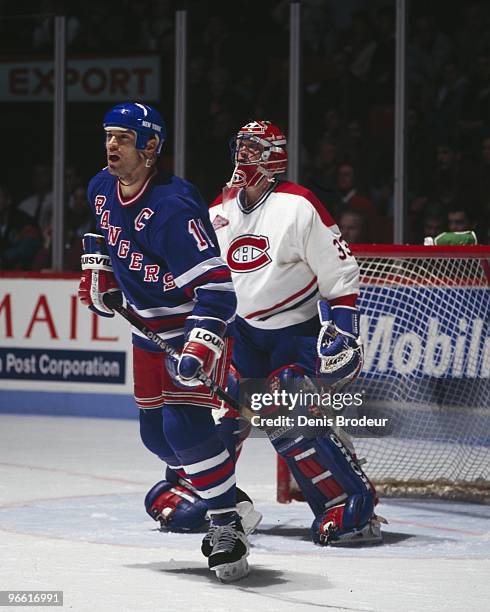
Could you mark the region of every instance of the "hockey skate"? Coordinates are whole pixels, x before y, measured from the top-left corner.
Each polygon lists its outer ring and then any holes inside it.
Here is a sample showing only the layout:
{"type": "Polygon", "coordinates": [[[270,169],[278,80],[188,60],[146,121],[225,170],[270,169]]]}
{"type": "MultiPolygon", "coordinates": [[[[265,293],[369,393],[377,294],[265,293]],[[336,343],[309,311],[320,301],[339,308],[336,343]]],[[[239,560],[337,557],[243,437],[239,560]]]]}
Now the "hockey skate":
{"type": "Polygon", "coordinates": [[[350,529],[346,531],[342,528],[342,517],[344,506],[340,505],[333,508],[328,511],[319,525],[316,521],[313,523],[318,525],[316,543],[326,546],[337,546],[376,545],[382,543],[381,524],[387,524],[386,519],[374,514],[363,527],[350,529]]]}
{"type": "Polygon", "coordinates": [[[250,554],[248,544],[239,515],[234,511],[222,514],[210,514],[211,525],[202,542],[201,550],[204,556],[208,558],[209,569],[215,572],[219,582],[234,582],[247,576],[250,571],[246,557],[250,554]]]}
{"type": "MultiPolygon", "coordinates": [[[[262,519],[262,514],[254,509],[253,503],[249,496],[243,491],[237,487],[236,490],[237,510],[242,526],[244,532],[247,536],[253,532],[262,519]]],[[[209,529],[202,542],[201,550],[204,556],[209,557],[211,553],[212,549],[211,541],[212,537],[212,529],[209,529]]]]}

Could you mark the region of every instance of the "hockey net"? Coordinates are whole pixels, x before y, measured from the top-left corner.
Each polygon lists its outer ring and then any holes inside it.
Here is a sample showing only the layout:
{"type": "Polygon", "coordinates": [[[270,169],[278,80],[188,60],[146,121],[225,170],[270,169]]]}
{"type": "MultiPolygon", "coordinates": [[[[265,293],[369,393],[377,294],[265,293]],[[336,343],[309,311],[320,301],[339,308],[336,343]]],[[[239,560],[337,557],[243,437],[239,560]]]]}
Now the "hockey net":
{"type": "MultiPolygon", "coordinates": [[[[361,290],[358,304],[361,312],[361,331],[365,347],[365,362],[361,376],[349,387],[348,392],[362,391],[364,400],[361,407],[345,409],[342,414],[353,417],[387,418],[386,427],[347,427],[346,431],[352,437],[358,457],[366,459],[365,469],[381,495],[404,496],[422,496],[479,501],[490,500],[490,343],[489,328],[490,306],[490,247],[423,247],[376,245],[365,246],[359,245],[352,248],[360,267],[361,290]]],[[[277,496],[280,503],[302,498],[284,462],[279,458],[277,496]]]]}

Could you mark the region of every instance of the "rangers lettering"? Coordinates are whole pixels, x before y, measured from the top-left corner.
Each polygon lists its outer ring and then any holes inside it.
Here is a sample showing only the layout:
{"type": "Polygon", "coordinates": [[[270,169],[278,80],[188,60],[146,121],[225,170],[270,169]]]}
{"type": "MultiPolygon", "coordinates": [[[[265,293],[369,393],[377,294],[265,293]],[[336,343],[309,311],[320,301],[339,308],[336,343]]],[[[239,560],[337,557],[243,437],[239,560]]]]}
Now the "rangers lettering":
{"type": "Polygon", "coordinates": [[[172,273],[169,272],[164,274],[163,279],[164,286],[163,289],[164,292],[175,289],[176,285],[174,281],[172,273]]]}
{"type": "Polygon", "coordinates": [[[102,195],[97,195],[95,198],[95,206],[96,214],[99,215],[102,213],[102,208],[104,207],[106,200],[106,196],[102,195]]]}
{"type": "Polygon", "coordinates": [[[118,251],[118,256],[121,258],[126,258],[129,252],[130,246],[130,241],[126,240],[122,240],[119,242],[118,251]]]}
{"type": "Polygon", "coordinates": [[[108,235],[108,242],[111,246],[115,246],[118,240],[120,234],[123,228],[110,225],[109,224],[108,235]]]}
{"type": "Polygon", "coordinates": [[[109,227],[110,212],[111,211],[107,210],[102,214],[100,221],[100,227],[104,229],[108,229],[109,227]]]}
{"type": "Polygon", "coordinates": [[[157,282],[160,269],[160,265],[145,265],[145,272],[144,281],[147,282],[157,282]]]}
{"type": "Polygon", "coordinates": [[[140,270],[142,269],[142,265],[141,263],[143,259],[143,254],[139,252],[133,252],[131,255],[131,260],[129,265],[129,269],[134,270],[140,270]]]}

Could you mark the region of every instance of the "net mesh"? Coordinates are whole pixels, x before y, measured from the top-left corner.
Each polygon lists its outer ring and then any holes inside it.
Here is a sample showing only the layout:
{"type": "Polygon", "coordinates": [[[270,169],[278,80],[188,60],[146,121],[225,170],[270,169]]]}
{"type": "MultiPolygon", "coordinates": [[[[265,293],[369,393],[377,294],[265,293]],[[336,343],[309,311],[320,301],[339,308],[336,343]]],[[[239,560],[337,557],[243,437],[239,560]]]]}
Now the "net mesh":
{"type": "MultiPolygon", "coordinates": [[[[358,456],[367,458],[366,470],[381,494],[431,496],[479,500],[490,499],[490,348],[489,325],[490,305],[488,260],[479,258],[358,256],[361,279],[359,306],[361,313],[361,331],[365,347],[365,362],[362,374],[348,391],[363,393],[363,406],[344,410],[344,415],[350,417],[387,418],[386,427],[349,427],[345,430],[353,437],[358,456]]],[[[289,496],[297,497],[293,485],[289,496]]]]}

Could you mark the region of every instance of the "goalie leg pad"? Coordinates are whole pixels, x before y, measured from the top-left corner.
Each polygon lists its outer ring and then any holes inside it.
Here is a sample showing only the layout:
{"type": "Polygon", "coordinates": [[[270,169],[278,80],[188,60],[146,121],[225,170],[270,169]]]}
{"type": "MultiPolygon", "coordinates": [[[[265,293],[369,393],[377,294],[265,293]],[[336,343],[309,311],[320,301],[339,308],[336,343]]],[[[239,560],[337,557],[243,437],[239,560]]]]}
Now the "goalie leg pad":
{"type": "MultiPolygon", "coordinates": [[[[342,504],[347,507],[345,527],[359,526],[366,523],[372,514],[376,497],[374,487],[363,471],[351,449],[346,446],[332,428],[326,426],[307,431],[306,428],[293,426],[289,428],[280,426],[269,429],[267,433],[277,451],[285,460],[315,516],[323,518],[326,510],[342,504]],[[360,507],[367,509],[359,512],[360,507]]],[[[286,366],[273,373],[269,380],[269,388],[297,393],[307,385],[311,385],[303,373],[302,369],[296,366],[286,366]]],[[[315,407],[307,405],[297,405],[292,412],[297,415],[302,414],[310,416],[315,407]]]]}

